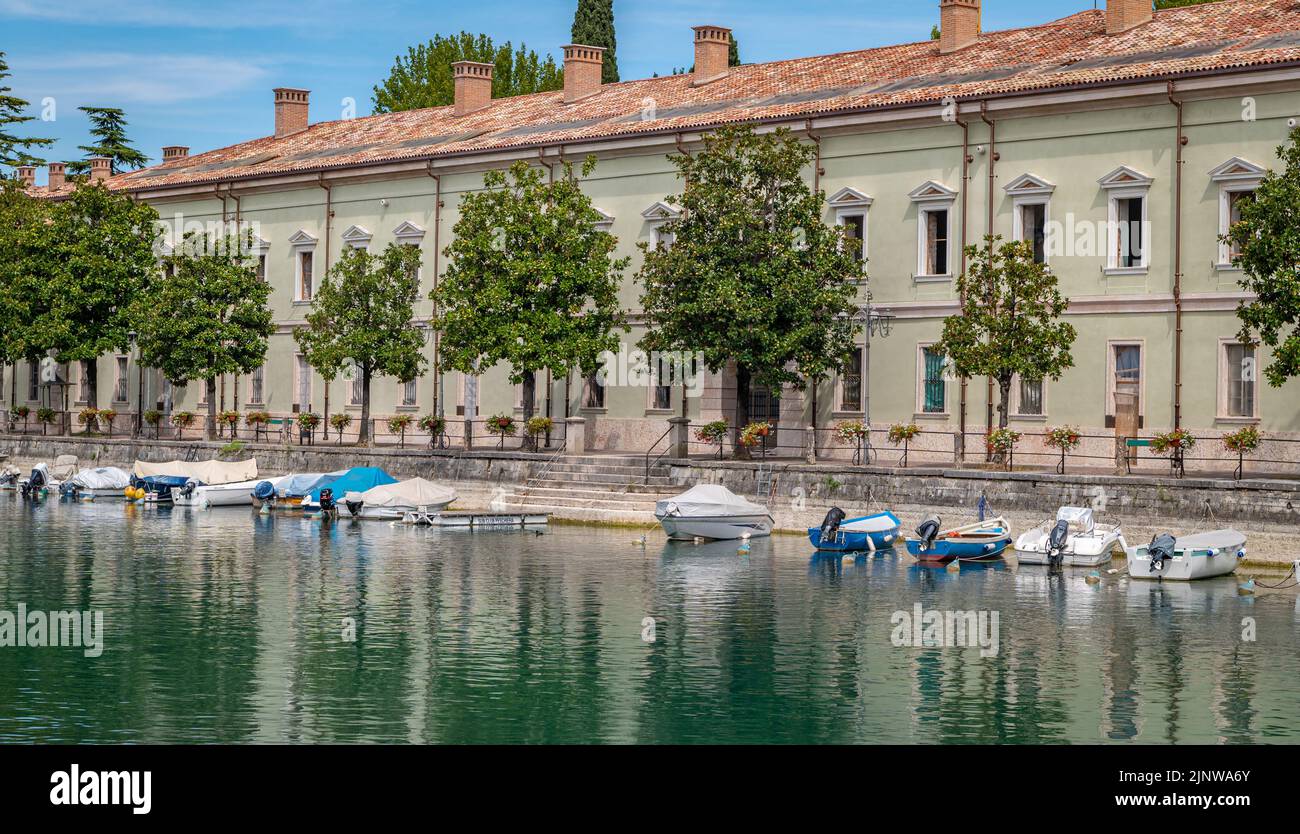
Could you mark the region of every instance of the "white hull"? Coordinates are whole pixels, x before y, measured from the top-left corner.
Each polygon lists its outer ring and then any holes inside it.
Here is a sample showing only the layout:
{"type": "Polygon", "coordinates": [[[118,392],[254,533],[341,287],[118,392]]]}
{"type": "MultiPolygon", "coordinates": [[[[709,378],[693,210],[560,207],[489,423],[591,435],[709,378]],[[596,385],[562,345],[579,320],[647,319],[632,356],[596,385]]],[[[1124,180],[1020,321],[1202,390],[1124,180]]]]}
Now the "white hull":
{"type": "Polygon", "coordinates": [[[751,515],[685,518],[672,516],[659,516],[659,521],[670,539],[691,540],[698,538],[721,540],[729,540],[770,535],[773,525],[771,515],[751,515]]]}
{"type": "Polygon", "coordinates": [[[231,484],[196,487],[188,498],[182,494],[179,488],[172,488],[173,503],[177,506],[208,507],[249,506],[252,501],[252,490],[259,481],[250,481],[231,484]]]}
{"type": "MultiPolygon", "coordinates": [[[[1119,527],[1098,524],[1091,533],[1070,534],[1060,555],[1060,563],[1065,566],[1095,567],[1109,562],[1116,546],[1127,552],[1127,544],[1119,527]]],[[[1049,564],[1049,538],[1052,525],[1043,525],[1020,535],[1015,545],[1017,559],[1020,564],[1032,565],[1049,564]]]]}
{"type": "Polygon", "coordinates": [[[455,498],[446,501],[418,507],[397,505],[392,506],[376,507],[363,505],[356,516],[351,513],[345,502],[338,502],[337,507],[340,518],[357,518],[361,520],[403,520],[408,513],[422,513],[426,514],[442,512],[455,498]]]}
{"type": "Polygon", "coordinates": [[[1217,577],[1233,573],[1240,558],[1244,557],[1246,537],[1235,531],[1220,531],[1212,533],[1177,538],[1173,558],[1165,560],[1162,570],[1153,570],[1146,544],[1128,550],[1128,571],[1131,578],[1184,581],[1217,577]]]}

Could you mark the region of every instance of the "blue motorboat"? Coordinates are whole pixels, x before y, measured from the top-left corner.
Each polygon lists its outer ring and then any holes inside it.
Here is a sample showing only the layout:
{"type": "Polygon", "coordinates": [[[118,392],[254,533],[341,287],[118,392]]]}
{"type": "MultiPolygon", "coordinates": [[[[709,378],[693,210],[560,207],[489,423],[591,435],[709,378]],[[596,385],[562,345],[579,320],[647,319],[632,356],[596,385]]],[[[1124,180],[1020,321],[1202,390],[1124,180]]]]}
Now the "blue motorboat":
{"type": "Polygon", "coordinates": [[[921,561],[945,563],[955,560],[966,561],[987,561],[999,559],[1012,540],[1009,524],[1001,517],[989,518],[960,527],[941,531],[939,518],[933,516],[926,519],[916,530],[917,537],[906,539],[906,547],[911,555],[921,561]]]}
{"type": "Polygon", "coordinates": [[[131,486],[144,489],[146,494],[143,500],[147,503],[169,504],[173,501],[172,488],[183,489],[192,484],[197,487],[203,484],[185,476],[153,475],[142,477],[131,475],[131,486]]]}
{"type": "Polygon", "coordinates": [[[808,536],[811,543],[817,550],[845,552],[871,552],[891,548],[899,537],[902,522],[890,511],[845,520],[843,511],[834,506],[828,513],[821,526],[808,528],[808,536]]]}
{"type": "Polygon", "coordinates": [[[339,478],[332,478],[326,482],[318,482],[303,499],[302,506],[305,512],[317,512],[320,508],[320,498],[322,489],[328,489],[336,500],[341,500],[349,493],[362,493],[377,486],[396,483],[396,479],[378,467],[356,467],[349,470],[339,478]]]}

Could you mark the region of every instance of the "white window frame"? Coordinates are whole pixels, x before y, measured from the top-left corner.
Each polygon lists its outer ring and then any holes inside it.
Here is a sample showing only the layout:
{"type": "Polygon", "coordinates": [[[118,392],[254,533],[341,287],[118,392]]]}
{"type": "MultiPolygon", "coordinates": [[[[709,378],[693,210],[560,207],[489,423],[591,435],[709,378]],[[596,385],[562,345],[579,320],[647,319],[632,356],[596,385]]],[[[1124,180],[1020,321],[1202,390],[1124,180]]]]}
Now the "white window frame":
{"type": "Polygon", "coordinates": [[[957,194],[954,190],[931,179],[908,194],[916,207],[917,217],[917,249],[916,270],[913,276],[914,283],[931,283],[951,281],[953,277],[954,255],[960,255],[954,249],[953,242],[957,239],[953,211],[957,194]],[[928,215],[938,211],[946,211],[948,215],[947,230],[947,270],[943,273],[930,273],[926,271],[928,243],[928,215]]]}
{"type": "Polygon", "coordinates": [[[951,416],[949,408],[950,390],[946,361],[943,375],[944,385],[944,409],[940,412],[928,412],[924,410],[925,384],[925,353],[927,348],[933,348],[937,341],[917,342],[916,355],[915,419],[933,419],[937,420],[946,419],[951,416]]]}
{"type": "Polygon", "coordinates": [[[1230,202],[1233,194],[1256,191],[1266,173],[1264,168],[1240,157],[1233,157],[1209,172],[1210,179],[1219,185],[1219,210],[1217,270],[1240,271],[1240,267],[1233,265],[1229,243],[1220,239],[1228,233],[1230,224],[1230,202]]]}
{"type": "Polygon", "coordinates": [[[1013,220],[1013,238],[1017,241],[1024,241],[1023,208],[1031,206],[1043,206],[1044,243],[1043,248],[1044,264],[1050,263],[1050,239],[1047,233],[1050,223],[1050,207],[1055,185],[1033,174],[1027,173],[1019,176],[1003,189],[1012,198],[1013,220]]]}
{"type": "Polygon", "coordinates": [[[1107,192],[1107,207],[1106,264],[1103,270],[1105,275],[1146,275],[1149,271],[1153,244],[1150,220],[1150,190],[1154,179],[1128,166],[1122,166],[1098,180],[1100,187],[1107,192]],[[1121,231],[1118,218],[1118,208],[1119,200],[1142,198],[1142,217],[1140,221],[1143,234],[1143,243],[1140,265],[1127,267],[1120,266],[1117,253],[1121,231]]]}
{"type": "Polygon", "coordinates": [[[829,199],[828,203],[834,212],[834,221],[836,225],[847,225],[848,218],[858,216],[862,217],[861,261],[865,273],[869,254],[869,210],[874,201],[872,197],[857,189],[846,187],[839,190],[829,199]]]}
{"type": "Polygon", "coordinates": [[[681,208],[662,201],[657,201],[641,213],[649,229],[651,242],[656,249],[661,244],[666,248],[670,248],[673,244],[672,236],[661,231],[663,225],[669,221],[681,217],[681,208]]]}
{"type": "Polygon", "coordinates": [[[352,225],[342,233],[341,238],[345,246],[351,249],[357,249],[369,251],[370,245],[373,238],[373,233],[361,226],[357,225],[352,225]]]}
{"type": "Polygon", "coordinates": [[[311,298],[303,298],[303,284],[302,253],[312,252],[312,298],[318,286],[314,279],[316,270],[315,250],[318,242],[317,238],[301,230],[289,239],[294,263],[294,275],[293,302],[299,304],[311,304],[311,298]]]}
{"type": "Polygon", "coordinates": [[[419,404],[419,394],[418,377],[405,381],[398,380],[399,390],[398,409],[417,409],[419,404]],[[408,390],[411,394],[410,401],[407,401],[407,396],[408,390]]]}
{"type": "Polygon", "coordinates": [[[1218,382],[1216,420],[1220,422],[1231,423],[1254,424],[1260,422],[1260,346],[1254,346],[1254,357],[1255,365],[1254,378],[1251,382],[1253,389],[1252,401],[1253,413],[1249,415],[1229,415],[1228,410],[1229,393],[1228,388],[1229,379],[1228,348],[1243,345],[1237,338],[1224,337],[1219,339],[1218,354],[1218,382]]]}
{"type": "Polygon", "coordinates": [[[593,207],[599,218],[593,222],[592,226],[598,231],[611,232],[615,219],[614,215],[598,207],[593,207]]]}
{"type": "Polygon", "coordinates": [[[293,370],[293,399],[292,404],[294,413],[300,413],[311,410],[311,401],[314,394],[313,390],[312,369],[306,361],[305,354],[295,352],[293,370]],[[304,389],[307,397],[307,403],[301,402],[304,389]],[[304,382],[304,373],[306,377],[304,382]]]}
{"type": "Polygon", "coordinates": [[[421,253],[421,264],[417,269],[416,278],[419,283],[423,283],[423,253],[422,246],[426,231],[423,227],[409,221],[404,221],[392,231],[395,242],[399,245],[410,245],[416,247],[421,253]]]}
{"type": "Polygon", "coordinates": [[[844,408],[843,394],[844,390],[844,375],[841,371],[835,374],[833,415],[859,416],[865,413],[866,376],[865,371],[865,347],[860,343],[855,343],[852,348],[862,363],[859,369],[859,398],[856,408],[844,408]]]}
{"type": "Polygon", "coordinates": [[[1113,395],[1114,391],[1116,370],[1115,355],[1115,347],[1133,346],[1139,348],[1139,394],[1139,418],[1145,423],[1145,409],[1147,404],[1146,389],[1147,376],[1146,365],[1147,353],[1144,339],[1114,339],[1106,341],[1106,366],[1104,382],[1104,400],[1105,408],[1104,417],[1113,419],[1116,415],[1116,408],[1113,395]]]}

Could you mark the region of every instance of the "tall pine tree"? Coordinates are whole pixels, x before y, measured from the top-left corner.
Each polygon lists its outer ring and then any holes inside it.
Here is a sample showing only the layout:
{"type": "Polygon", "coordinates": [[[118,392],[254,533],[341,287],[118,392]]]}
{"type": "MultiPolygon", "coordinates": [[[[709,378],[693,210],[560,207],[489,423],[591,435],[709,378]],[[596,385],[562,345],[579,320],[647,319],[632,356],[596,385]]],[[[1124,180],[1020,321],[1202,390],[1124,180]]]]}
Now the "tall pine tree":
{"type": "Polygon", "coordinates": [[[616,38],[614,22],[613,0],[579,0],[571,31],[572,43],[584,45],[601,47],[605,49],[602,71],[602,84],[619,82],[619,76],[616,53],[616,38]]]}
{"type": "Polygon", "coordinates": [[[95,143],[78,147],[86,153],[87,159],[68,162],[67,169],[69,173],[84,174],[90,171],[89,158],[99,156],[110,158],[112,175],[128,170],[137,170],[148,165],[148,157],[130,144],[126,134],[127,123],[122,109],[84,106],[77,109],[87,114],[91,124],[90,133],[95,143]]]}
{"type": "Polygon", "coordinates": [[[53,145],[54,139],[38,138],[22,138],[15,136],[9,132],[11,126],[31,121],[36,117],[23,115],[24,110],[29,106],[29,102],[10,94],[11,88],[3,84],[3,80],[10,76],[4,52],[0,52],[0,165],[15,167],[22,165],[41,165],[45,161],[28,153],[30,148],[45,147],[53,145]]]}

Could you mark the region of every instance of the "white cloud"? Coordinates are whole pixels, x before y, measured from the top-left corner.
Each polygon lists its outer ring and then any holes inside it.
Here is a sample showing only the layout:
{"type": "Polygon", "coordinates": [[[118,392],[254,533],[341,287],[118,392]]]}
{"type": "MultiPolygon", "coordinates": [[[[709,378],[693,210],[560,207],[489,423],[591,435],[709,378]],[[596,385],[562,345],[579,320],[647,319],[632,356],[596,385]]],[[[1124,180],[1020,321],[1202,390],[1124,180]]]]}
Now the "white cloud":
{"type": "Polygon", "coordinates": [[[124,52],[77,53],[57,58],[38,57],[22,60],[21,95],[36,102],[50,95],[61,103],[110,105],[165,104],[218,97],[247,87],[266,78],[268,69],[248,59],[223,56],[144,54],[124,52]]]}
{"type": "Polygon", "coordinates": [[[224,0],[121,0],[108,6],[95,0],[0,0],[0,12],[7,16],[97,27],[125,26],[171,28],[236,29],[290,26],[307,28],[325,25],[328,20],[339,21],[348,4],[342,0],[292,4],[239,2],[224,0]]]}

